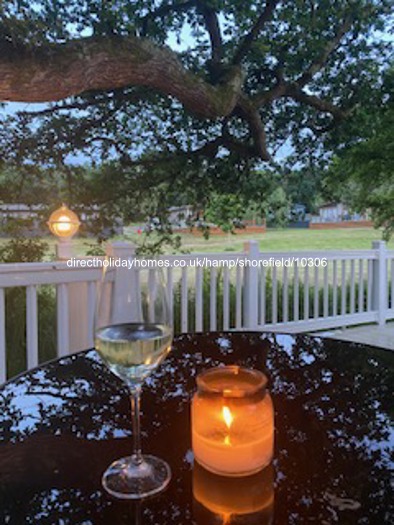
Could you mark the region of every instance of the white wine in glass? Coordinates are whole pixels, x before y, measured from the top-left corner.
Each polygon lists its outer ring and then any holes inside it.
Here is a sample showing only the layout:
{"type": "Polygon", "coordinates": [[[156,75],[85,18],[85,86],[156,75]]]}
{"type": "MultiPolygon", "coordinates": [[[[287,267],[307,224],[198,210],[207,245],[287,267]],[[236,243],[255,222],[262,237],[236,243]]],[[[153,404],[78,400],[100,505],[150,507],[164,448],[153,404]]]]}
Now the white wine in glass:
{"type": "Polygon", "coordinates": [[[125,323],[123,324],[106,326],[97,330],[95,338],[96,348],[103,359],[111,371],[126,382],[141,382],[152,372],[163,359],[170,350],[172,341],[172,330],[168,325],[154,324],[125,323]]]}
{"type": "Polygon", "coordinates": [[[163,460],[150,455],[143,455],[141,451],[140,424],[140,398],[142,383],[155,369],[170,351],[173,334],[167,296],[167,290],[161,269],[131,269],[133,270],[113,269],[105,271],[99,295],[95,321],[95,348],[110,370],[127,384],[130,392],[134,444],[133,453],[129,456],[115,461],[105,472],[102,479],[104,488],[113,496],[125,499],[139,499],[159,492],[167,486],[171,477],[170,467],[163,460]]]}

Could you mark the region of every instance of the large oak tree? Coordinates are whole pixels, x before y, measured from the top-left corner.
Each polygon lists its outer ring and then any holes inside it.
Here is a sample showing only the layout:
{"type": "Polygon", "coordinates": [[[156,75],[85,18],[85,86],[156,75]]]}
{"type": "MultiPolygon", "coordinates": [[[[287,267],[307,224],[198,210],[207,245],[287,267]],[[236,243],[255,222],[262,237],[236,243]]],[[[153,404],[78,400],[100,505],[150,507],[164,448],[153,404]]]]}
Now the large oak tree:
{"type": "MultiPolygon", "coordinates": [[[[193,182],[193,189],[203,194],[209,184],[225,190],[243,185],[242,181],[256,164],[278,165],[284,150],[299,164],[324,159],[338,148],[357,140],[361,108],[382,103],[380,85],[389,50],[387,22],[391,2],[383,0],[192,0],[170,1],[146,0],[40,0],[34,1],[18,0],[0,3],[0,100],[27,103],[46,103],[33,110],[27,106],[15,114],[3,116],[0,127],[1,153],[4,162],[15,164],[31,173],[32,165],[64,170],[70,181],[75,174],[69,165],[92,159],[94,163],[110,162],[114,188],[119,188],[119,195],[166,182],[174,190],[193,182]]],[[[110,188],[111,200],[117,196],[110,188]]]]}

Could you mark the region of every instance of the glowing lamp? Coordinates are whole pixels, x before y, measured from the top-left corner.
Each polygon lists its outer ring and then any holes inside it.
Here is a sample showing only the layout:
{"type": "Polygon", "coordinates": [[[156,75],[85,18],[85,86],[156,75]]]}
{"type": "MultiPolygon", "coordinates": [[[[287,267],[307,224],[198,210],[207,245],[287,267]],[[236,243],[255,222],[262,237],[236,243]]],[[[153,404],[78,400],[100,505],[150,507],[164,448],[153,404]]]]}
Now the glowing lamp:
{"type": "Polygon", "coordinates": [[[47,223],[51,232],[60,239],[69,239],[74,236],[77,232],[80,226],[80,222],[77,215],[72,211],[64,204],[51,214],[47,223]]]}

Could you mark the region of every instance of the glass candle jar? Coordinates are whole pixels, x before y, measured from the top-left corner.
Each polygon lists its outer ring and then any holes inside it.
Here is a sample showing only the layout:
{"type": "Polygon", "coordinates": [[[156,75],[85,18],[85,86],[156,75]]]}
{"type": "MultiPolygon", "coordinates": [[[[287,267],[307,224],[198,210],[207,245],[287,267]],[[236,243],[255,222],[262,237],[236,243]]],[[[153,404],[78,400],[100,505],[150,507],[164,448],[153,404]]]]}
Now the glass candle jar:
{"type": "Polygon", "coordinates": [[[197,391],[192,400],[192,443],[195,459],[208,470],[214,473],[227,476],[245,476],[258,472],[271,462],[273,455],[274,429],[273,404],[267,389],[267,377],[259,371],[235,366],[227,366],[210,369],[197,377],[197,391]]]}

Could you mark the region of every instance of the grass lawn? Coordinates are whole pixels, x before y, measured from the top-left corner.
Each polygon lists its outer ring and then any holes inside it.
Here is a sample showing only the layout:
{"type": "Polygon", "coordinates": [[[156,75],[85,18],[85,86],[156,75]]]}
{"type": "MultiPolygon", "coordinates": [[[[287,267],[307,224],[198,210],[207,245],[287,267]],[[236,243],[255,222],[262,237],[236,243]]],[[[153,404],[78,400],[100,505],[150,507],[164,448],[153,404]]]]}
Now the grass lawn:
{"type": "MultiPolygon", "coordinates": [[[[357,228],[353,229],[314,230],[304,229],[271,229],[262,234],[238,234],[227,236],[212,235],[208,240],[191,234],[182,234],[182,249],[191,252],[204,253],[230,251],[238,252],[242,251],[244,242],[250,239],[258,241],[261,251],[268,252],[272,251],[323,250],[366,249],[371,249],[372,241],[381,239],[381,232],[370,228],[357,228]]],[[[77,238],[73,241],[75,255],[84,255],[89,249],[89,245],[94,243],[94,239],[85,239],[77,238]]],[[[55,257],[55,241],[53,237],[46,239],[50,246],[49,260],[55,257]]],[[[126,240],[138,242],[140,236],[132,234],[115,240],[126,240]]],[[[394,249],[394,239],[387,244],[390,249],[394,249]]],[[[6,241],[1,239],[0,244],[6,241]]]]}
{"type": "MultiPolygon", "coordinates": [[[[238,251],[242,251],[243,247],[243,243],[247,240],[252,239],[259,242],[260,250],[265,252],[274,251],[319,250],[362,249],[370,249],[372,245],[372,240],[381,240],[381,232],[370,228],[355,229],[318,230],[300,229],[271,229],[263,234],[233,235],[229,238],[226,236],[212,236],[208,241],[188,234],[182,236],[183,247],[193,252],[238,251]]],[[[389,247],[394,250],[394,241],[390,241],[389,247]]]]}
{"type": "MultiPolygon", "coordinates": [[[[242,251],[244,242],[252,239],[259,242],[260,250],[265,252],[276,251],[319,250],[368,249],[372,248],[372,240],[381,240],[381,232],[370,228],[338,229],[326,230],[292,229],[270,229],[264,234],[238,234],[227,236],[212,235],[208,240],[191,234],[182,234],[182,248],[191,252],[205,252],[242,251]]],[[[394,239],[388,244],[389,248],[394,249],[394,239]]],[[[132,241],[137,235],[129,237],[132,241]]]]}

